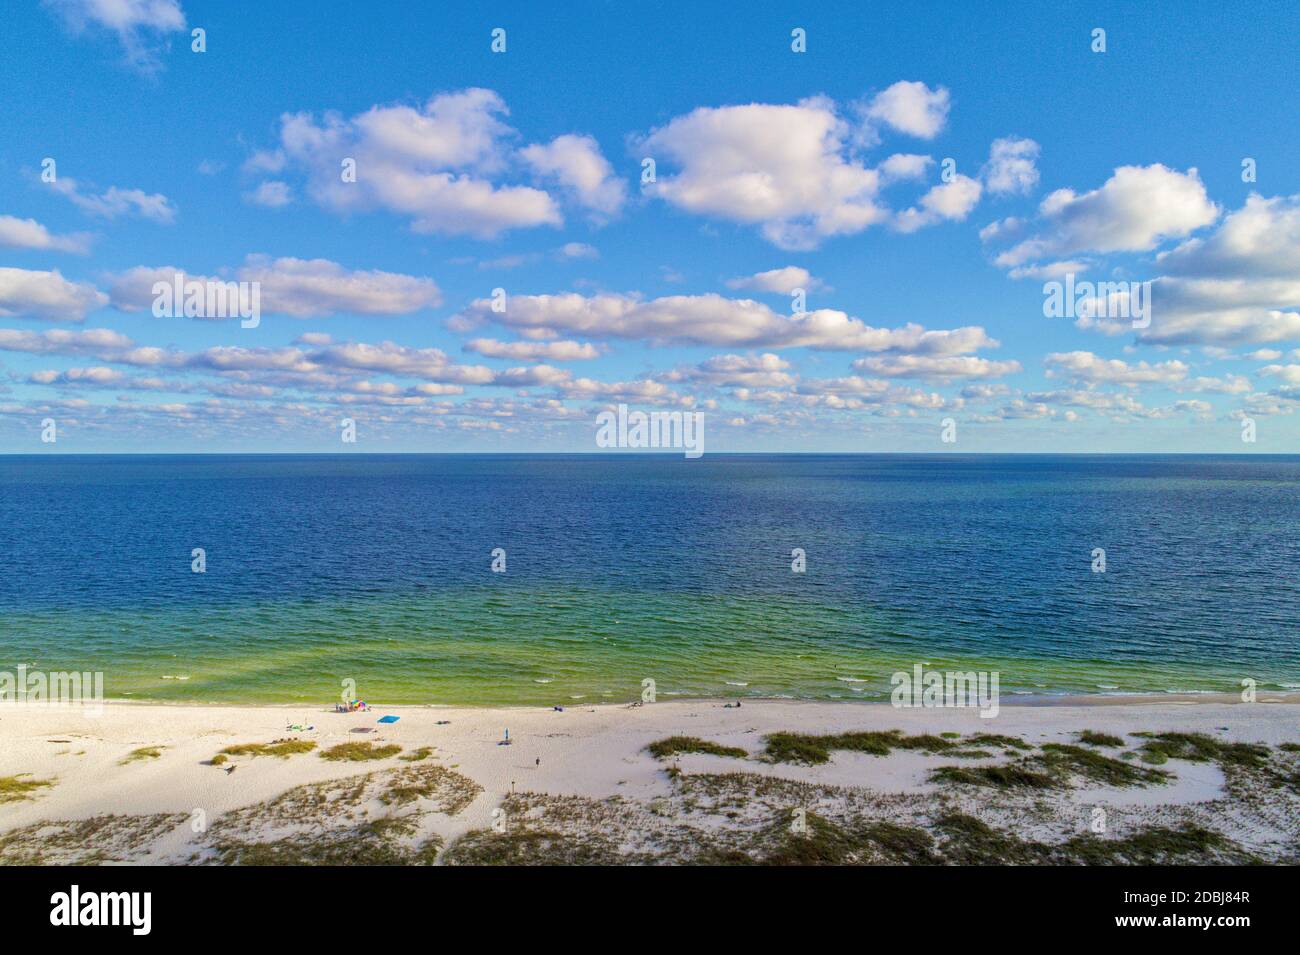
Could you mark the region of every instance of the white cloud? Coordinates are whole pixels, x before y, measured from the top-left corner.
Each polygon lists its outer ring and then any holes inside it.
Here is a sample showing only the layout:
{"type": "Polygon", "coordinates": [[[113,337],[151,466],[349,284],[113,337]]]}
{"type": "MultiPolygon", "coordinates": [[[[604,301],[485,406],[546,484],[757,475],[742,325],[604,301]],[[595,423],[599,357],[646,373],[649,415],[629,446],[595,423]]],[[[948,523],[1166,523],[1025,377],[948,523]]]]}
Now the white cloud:
{"type": "Polygon", "coordinates": [[[920,179],[925,176],[930,166],[934,164],[933,158],[927,155],[911,154],[895,154],[888,157],[878,168],[883,183],[889,184],[895,182],[920,179]]]}
{"type": "Polygon", "coordinates": [[[0,218],[0,245],[17,248],[52,251],[60,251],[84,254],[89,250],[91,236],[85,233],[58,235],[51,233],[45,226],[33,219],[21,219],[3,214],[0,218]]]}
{"type": "Polygon", "coordinates": [[[821,281],[817,279],[805,268],[796,266],[789,266],[757,273],[750,276],[732,278],[725,283],[730,289],[770,292],[776,294],[789,294],[796,288],[812,291],[823,287],[821,281]]]}
{"type": "Polygon", "coordinates": [[[61,372],[53,370],[38,371],[29,376],[30,381],[41,384],[74,384],[85,383],[103,386],[120,383],[124,377],[121,372],[111,368],[100,366],[89,368],[70,368],[61,372]]]}
{"type": "Polygon", "coordinates": [[[1218,229],[1209,237],[1192,239],[1157,257],[1160,268],[1168,275],[1214,278],[1276,277],[1293,279],[1300,276],[1300,195],[1267,198],[1252,193],[1242,208],[1228,215],[1218,229]]]}
{"type": "Polygon", "coordinates": [[[510,229],[563,224],[558,205],[547,192],[523,185],[495,185],[491,178],[507,169],[511,159],[510,140],[518,134],[501,120],[509,113],[499,95],[484,88],[432,96],[421,109],[405,106],[376,106],[350,118],[329,112],[319,121],[309,112],[282,116],[280,146],[289,164],[306,172],[308,193],[318,204],[337,212],[383,209],[410,217],[415,232],[490,238],[510,229]],[[356,160],[356,182],[344,182],[340,174],[344,159],[356,160]]]}
{"type": "Polygon", "coordinates": [[[1088,252],[1103,253],[1149,251],[1162,240],[1181,237],[1216,220],[1220,208],[1210,201],[1195,168],[1182,173],[1159,164],[1144,167],[1120,166],[1100,188],[1079,195],[1066,188],[1051,193],[1040,204],[1036,233],[998,256],[995,263],[1007,268],[1088,252]]]}
{"type": "Polygon", "coordinates": [[[489,357],[528,361],[533,360],[568,361],[596,359],[600,356],[600,351],[592,344],[573,341],[549,341],[545,342],[525,341],[506,342],[487,338],[478,338],[468,341],[464,346],[464,350],[489,357]]]}
{"type": "Polygon", "coordinates": [[[903,232],[911,232],[944,220],[957,221],[965,219],[978,203],[983,191],[979,181],[957,173],[951,181],[933,187],[921,198],[919,208],[915,207],[900,212],[895,219],[895,228],[903,232]]]}
{"type": "Polygon", "coordinates": [[[780,314],[762,303],[747,299],[729,299],[715,294],[664,297],[646,301],[630,295],[601,294],[588,297],[575,293],[551,295],[511,295],[504,313],[495,313],[489,299],[479,299],[452,319],[457,330],[492,321],[514,328],[526,337],[556,337],[561,331],[598,337],[741,347],[806,347],[823,350],[900,351],[921,354],[961,354],[997,345],[980,327],[971,326],[949,330],[928,330],[914,323],[893,329],[873,328],[843,312],[826,308],[795,315],[780,314]]]}
{"type": "Polygon", "coordinates": [[[811,98],[794,105],[753,104],[715,108],[701,107],[651,132],[642,143],[643,153],[658,160],[657,182],[646,186],[646,192],[688,211],[761,226],[764,237],[781,248],[812,249],[826,237],[858,233],[889,214],[875,202],[881,175],[848,156],[849,125],[837,115],[834,103],[824,98],[811,98]],[[663,168],[670,161],[681,168],[676,175],[666,175],[663,168]]]}
{"type": "Polygon", "coordinates": [[[111,31],[121,44],[129,64],[142,72],[152,73],[161,67],[160,56],[169,34],[185,30],[186,20],[178,0],[43,0],[44,4],[58,13],[71,30],[79,33],[91,26],[111,31]]]}
{"type": "Polygon", "coordinates": [[[1012,360],[995,361],[968,355],[915,355],[903,354],[857,359],[852,364],[852,369],[888,378],[915,378],[936,381],[949,381],[959,379],[978,379],[999,377],[1021,371],[1020,362],[1012,360]]]}
{"type": "Polygon", "coordinates": [[[261,183],[254,189],[243,194],[244,200],[252,204],[270,208],[280,208],[292,203],[292,191],[288,184],[282,181],[274,180],[269,180],[261,183]]]}
{"type": "Polygon", "coordinates": [[[556,254],[560,259],[595,259],[600,257],[597,249],[589,244],[578,242],[568,242],[559,247],[556,254]]]}
{"type": "Polygon", "coordinates": [[[65,280],[59,271],[38,271],[0,267],[0,315],[37,318],[52,321],[82,322],[88,313],[106,304],[109,299],[92,285],[65,280]]]}
{"type": "MultiPolygon", "coordinates": [[[[1300,204],[1300,196],[1265,198],[1252,194],[1242,208],[1226,217],[1217,230],[1203,238],[1190,239],[1157,259],[1158,265],[1168,273],[1151,280],[1151,326],[1136,333],[1140,341],[1153,344],[1210,346],[1217,347],[1290,342],[1300,338],[1300,204]]],[[[1077,320],[1076,325],[1108,334],[1122,334],[1130,331],[1130,323],[1097,318],[1077,320]]]]}
{"type": "Polygon", "coordinates": [[[601,153],[599,146],[593,137],[569,134],[557,137],[548,145],[533,144],[520,151],[520,156],[538,175],[556,180],[584,207],[602,219],[617,215],[621,210],[627,195],[626,182],[615,177],[613,168],[601,153]]]}
{"type": "Polygon", "coordinates": [[[73,331],[62,329],[52,329],[41,332],[7,329],[0,329],[0,349],[31,354],[99,355],[120,353],[133,347],[131,339],[121,333],[105,328],[97,328],[73,331]]]}
{"type": "Polygon", "coordinates": [[[1091,352],[1079,350],[1067,353],[1050,353],[1044,357],[1044,363],[1047,367],[1046,375],[1050,378],[1059,377],[1090,384],[1103,383],[1128,385],[1149,384],[1170,385],[1181,381],[1187,377],[1189,368],[1184,362],[1174,360],[1153,364],[1144,361],[1132,364],[1117,359],[1107,360],[1091,352]]]}
{"type": "Polygon", "coordinates": [[[1032,139],[1007,137],[997,139],[991,144],[989,159],[981,171],[986,187],[994,194],[1029,194],[1039,182],[1039,173],[1036,167],[1036,161],[1040,151],[1040,145],[1032,139]]]}
{"type": "MultiPolygon", "coordinates": [[[[234,276],[240,281],[260,283],[261,309],[267,313],[304,317],[351,313],[370,315],[391,315],[408,314],[439,305],[443,297],[436,283],[428,278],[374,270],[349,270],[337,263],[323,259],[308,260],[250,255],[234,276]]],[[[154,282],[174,282],[178,268],[140,266],[115,276],[109,291],[114,306],[125,311],[149,310],[152,306],[154,282]]],[[[184,273],[187,281],[224,281],[228,279],[184,273]]]]}
{"type": "Polygon", "coordinates": [[[896,130],[923,139],[933,139],[945,126],[950,106],[950,95],[948,90],[942,86],[931,89],[922,82],[914,81],[899,81],[876,95],[863,111],[868,119],[886,124],[896,130]]]}
{"type": "Polygon", "coordinates": [[[795,376],[788,373],[789,362],[772,353],[748,356],[731,354],[714,356],[694,366],[675,369],[660,376],[660,380],[675,382],[696,382],[725,387],[758,388],[784,388],[793,386],[797,380],[795,376]]]}
{"type": "Polygon", "coordinates": [[[63,196],[89,215],[111,220],[126,215],[134,215],[164,224],[170,224],[175,220],[176,209],[165,195],[158,193],[150,194],[138,189],[124,189],[114,186],[99,195],[83,192],[77,180],[61,176],[48,186],[63,196]]]}

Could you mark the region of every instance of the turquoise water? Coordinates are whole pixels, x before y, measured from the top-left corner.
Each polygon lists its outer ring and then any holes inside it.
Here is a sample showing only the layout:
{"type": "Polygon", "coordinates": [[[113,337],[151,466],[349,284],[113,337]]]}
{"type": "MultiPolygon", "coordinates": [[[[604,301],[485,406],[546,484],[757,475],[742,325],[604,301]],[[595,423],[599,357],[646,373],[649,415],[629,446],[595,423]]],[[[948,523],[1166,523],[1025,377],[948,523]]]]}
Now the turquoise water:
{"type": "Polygon", "coordinates": [[[786,696],[796,698],[885,699],[891,673],[917,664],[1000,672],[1002,693],[1233,691],[1248,676],[1267,689],[1300,686],[1300,640],[1296,626],[1300,458],[1204,456],[704,456],[285,456],[8,456],[0,465],[0,669],[103,670],[109,697],[257,702],[329,701],[348,678],[362,697],[389,702],[535,704],[636,699],[643,679],[655,679],[659,696],[786,696]],[[807,573],[791,573],[791,551],[807,552],[807,573]],[[191,551],[206,550],[206,573],[191,572],[191,551]],[[1105,548],[1107,572],[1092,573],[1092,552],[1105,548]],[[504,575],[489,569],[497,546],[507,553],[504,575]]]}

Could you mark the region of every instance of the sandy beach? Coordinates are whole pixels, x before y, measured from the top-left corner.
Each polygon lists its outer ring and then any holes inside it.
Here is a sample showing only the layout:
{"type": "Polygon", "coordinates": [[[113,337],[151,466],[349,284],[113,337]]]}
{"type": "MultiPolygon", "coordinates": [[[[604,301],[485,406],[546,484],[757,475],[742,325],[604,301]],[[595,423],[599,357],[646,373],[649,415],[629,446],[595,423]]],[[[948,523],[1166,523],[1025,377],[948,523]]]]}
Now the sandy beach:
{"type": "Polygon", "coordinates": [[[304,863],[345,858],[382,863],[531,862],[985,862],[1296,861],[1300,812],[1300,703],[1291,695],[1245,704],[1224,698],[1055,700],[1003,706],[994,720],[972,710],[759,700],[736,708],[711,700],[546,708],[374,707],[368,712],[336,713],[332,707],[106,703],[98,717],[73,709],[7,706],[0,715],[0,863],[304,863]],[[221,752],[249,744],[271,744],[271,753],[221,752]]]}

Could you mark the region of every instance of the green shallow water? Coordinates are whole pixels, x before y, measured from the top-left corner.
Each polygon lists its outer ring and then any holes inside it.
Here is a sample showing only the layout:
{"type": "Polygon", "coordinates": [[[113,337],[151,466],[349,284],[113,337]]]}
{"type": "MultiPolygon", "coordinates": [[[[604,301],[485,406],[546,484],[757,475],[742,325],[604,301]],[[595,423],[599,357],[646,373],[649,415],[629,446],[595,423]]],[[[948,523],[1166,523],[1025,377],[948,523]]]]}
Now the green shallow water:
{"type": "Polygon", "coordinates": [[[455,594],[379,596],[342,602],[321,601],[19,614],[9,619],[11,633],[42,633],[41,645],[11,640],[4,668],[103,670],[106,696],[154,700],[288,703],[337,699],[344,680],[354,681],[359,697],[383,702],[504,705],[638,700],[644,679],[654,679],[659,697],[785,697],[799,699],[887,700],[891,674],[919,663],[938,669],[998,671],[1002,694],[1167,692],[1237,692],[1242,672],[1239,666],[1174,665],[1154,660],[1109,661],[1085,657],[1066,659],[1019,653],[990,653],[986,644],[937,654],[912,635],[899,615],[878,610],[856,613],[815,603],[759,597],[571,591],[511,592],[487,588],[455,594]]]}

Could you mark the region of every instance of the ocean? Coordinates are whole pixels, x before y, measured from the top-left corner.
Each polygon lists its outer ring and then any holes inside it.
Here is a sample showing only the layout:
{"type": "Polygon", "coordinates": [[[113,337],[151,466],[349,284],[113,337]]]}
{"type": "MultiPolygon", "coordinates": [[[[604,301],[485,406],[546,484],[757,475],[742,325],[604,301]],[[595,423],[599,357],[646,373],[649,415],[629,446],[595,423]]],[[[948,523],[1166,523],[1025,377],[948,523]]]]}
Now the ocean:
{"type": "Polygon", "coordinates": [[[1243,678],[1266,690],[1300,688],[1300,456],[1126,455],[657,455],[342,455],[0,456],[0,670],[102,671],[109,698],[243,702],[330,702],[350,680],[360,698],[390,703],[561,704],[636,700],[648,678],[659,696],[885,700],[893,673],[915,667],[999,672],[1002,695],[1240,691],[1243,678]],[[792,572],[793,550],[805,554],[805,572],[792,572]],[[491,569],[497,548],[504,550],[504,573],[491,569]]]}

